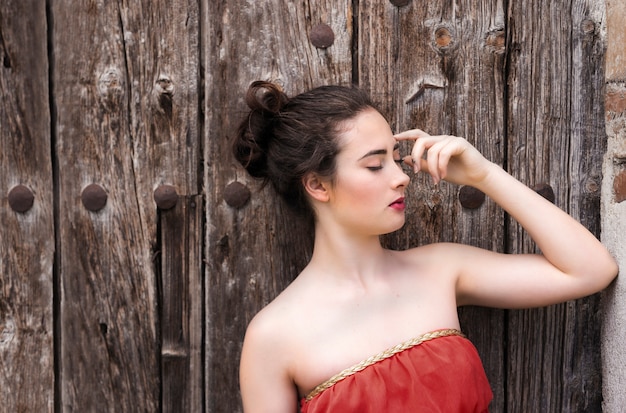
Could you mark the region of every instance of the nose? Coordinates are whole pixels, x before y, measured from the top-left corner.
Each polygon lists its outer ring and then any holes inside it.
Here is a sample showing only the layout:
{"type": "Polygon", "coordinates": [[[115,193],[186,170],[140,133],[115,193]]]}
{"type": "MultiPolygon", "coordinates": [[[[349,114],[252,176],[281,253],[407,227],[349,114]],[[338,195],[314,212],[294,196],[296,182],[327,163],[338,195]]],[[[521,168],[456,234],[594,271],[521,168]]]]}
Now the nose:
{"type": "Polygon", "coordinates": [[[401,165],[399,164],[395,164],[397,165],[397,169],[394,173],[394,187],[403,187],[408,185],[410,180],[410,178],[403,170],[401,165]]]}

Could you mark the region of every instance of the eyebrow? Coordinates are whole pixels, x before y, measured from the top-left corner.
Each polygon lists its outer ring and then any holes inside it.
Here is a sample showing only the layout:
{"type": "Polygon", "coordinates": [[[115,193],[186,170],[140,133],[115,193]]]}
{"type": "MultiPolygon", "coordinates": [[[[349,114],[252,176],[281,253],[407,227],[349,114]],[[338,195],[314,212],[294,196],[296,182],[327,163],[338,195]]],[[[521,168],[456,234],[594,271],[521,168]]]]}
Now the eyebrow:
{"type": "MultiPolygon", "coordinates": [[[[367,157],[372,156],[379,155],[383,155],[387,154],[387,150],[385,149],[378,149],[367,152],[364,156],[358,159],[361,160],[367,157]]],[[[395,151],[399,149],[399,143],[396,143],[394,146],[393,151],[395,151]]]]}

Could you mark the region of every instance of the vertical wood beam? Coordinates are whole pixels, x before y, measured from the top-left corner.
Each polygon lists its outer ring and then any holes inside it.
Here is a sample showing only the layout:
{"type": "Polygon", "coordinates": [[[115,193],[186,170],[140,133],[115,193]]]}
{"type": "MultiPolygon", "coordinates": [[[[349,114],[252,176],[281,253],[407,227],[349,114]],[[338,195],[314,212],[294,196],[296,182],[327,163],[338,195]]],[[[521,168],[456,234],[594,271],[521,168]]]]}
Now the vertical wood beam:
{"type": "Polygon", "coordinates": [[[160,212],[161,251],[160,256],[160,292],[162,409],[162,413],[193,412],[201,412],[203,407],[202,380],[203,369],[202,350],[202,295],[203,291],[202,274],[203,201],[201,195],[181,197],[173,208],[160,212]]]}
{"type": "Polygon", "coordinates": [[[55,245],[54,230],[53,184],[49,101],[46,2],[41,0],[3,0],[0,6],[0,397],[2,410],[13,412],[27,411],[38,412],[50,412],[54,411],[53,282],[55,245]]]}
{"type": "MultiPolygon", "coordinates": [[[[549,4],[541,1],[509,2],[508,18],[510,43],[508,54],[508,159],[509,171],[524,183],[532,187],[549,185],[553,190],[555,203],[599,236],[599,205],[602,155],[606,147],[602,117],[602,101],[604,48],[600,37],[603,14],[603,2],[575,0],[549,4]]],[[[599,411],[601,407],[601,379],[597,372],[600,365],[600,353],[596,350],[600,332],[599,312],[599,295],[545,308],[510,312],[508,320],[509,329],[508,384],[507,388],[508,412],[541,411],[599,411]]],[[[534,243],[517,223],[511,222],[508,227],[510,253],[538,252],[534,243]]]]}
{"type": "MultiPolygon", "coordinates": [[[[78,2],[59,0],[50,3],[52,22],[53,71],[56,142],[55,152],[59,167],[59,285],[60,295],[59,402],[61,411],[158,411],[161,405],[160,332],[156,267],[152,256],[160,249],[154,191],[162,185],[171,185],[182,197],[199,192],[199,93],[198,4],[194,0],[113,2],[78,2]]],[[[173,374],[166,369],[170,383],[173,374]]]]}

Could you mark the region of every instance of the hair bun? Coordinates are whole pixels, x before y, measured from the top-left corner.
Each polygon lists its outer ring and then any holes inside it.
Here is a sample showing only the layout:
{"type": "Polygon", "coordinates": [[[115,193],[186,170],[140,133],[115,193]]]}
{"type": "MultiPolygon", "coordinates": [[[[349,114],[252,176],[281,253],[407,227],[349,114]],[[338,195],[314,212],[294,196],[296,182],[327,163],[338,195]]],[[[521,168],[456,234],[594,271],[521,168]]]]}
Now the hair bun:
{"type": "Polygon", "coordinates": [[[246,103],[253,112],[257,111],[266,116],[277,115],[281,112],[280,111],[289,100],[287,96],[279,85],[265,81],[254,81],[249,88],[246,97],[246,103]]]}
{"type": "Polygon", "coordinates": [[[273,83],[265,81],[255,81],[250,86],[247,92],[245,100],[247,105],[250,109],[247,119],[242,122],[233,145],[233,152],[235,157],[246,169],[250,175],[254,177],[267,179],[267,160],[266,156],[268,144],[272,138],[272,127],[276,118],[289,99],[279,86],[273,83]]]}

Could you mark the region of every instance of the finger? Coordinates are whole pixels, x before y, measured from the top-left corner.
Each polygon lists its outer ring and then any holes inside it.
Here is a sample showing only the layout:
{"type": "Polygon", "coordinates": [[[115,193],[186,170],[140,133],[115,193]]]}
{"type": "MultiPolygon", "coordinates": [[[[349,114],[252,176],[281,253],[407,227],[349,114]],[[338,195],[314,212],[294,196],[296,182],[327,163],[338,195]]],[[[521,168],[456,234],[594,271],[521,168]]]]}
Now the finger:
{"type": "Polygon", "coordinates": [[[406,156],[402,158],[404,163],[412,168],[417,173],[423,170],[427,171],[428,169],[427,159],[415,159],[415,160],[410,156],[406,156]]]}
{"type": "Polygon", "coordinates": [[[440,178],[439,171],[438,166],[439,168],[439,144],[436,144],[428,149],[426,161],[427,161],[427,169],[429,173],[432,177],[435,184],[439,182],[440,178]]]}
{"type": "Polygon", "coordinates": [[[467,148],[467,142],[465,139],[457,137],[451,137],[443,148],[441,149],[439,157],[439,168],[441,172],[441,178],[444,179],[447,177],[447,173],[451,164],[455,159],[459,159],[465,152],[467,148]]]}
{"type": "Polygon", "coordinates": [[[417,140],[414,145],[411,151],[411,156],[413,164],[413,168],[415,173],[419,172],[421,170],[425,170],[421,166],[420,160],[423,158],[426,151],[426,142],[423,140],[417,140]]]}
{"type": "Polygon", "coordinates": [[[428,162],[424,164],[425,166],[420,166],[420,168],[415,170],[416,172],[419,170],[428,171],[436,181],[437,174],[436,171],[436,161],[439,149],[438,149],[442,141],[440,136],[429,136],[428,138],[420,139],[416,141],[412,150],[411,155],[414,160],[425,158],[428,162]]]}
{"type": "Polygon", "coordinates": [[[456,148],[453,137],[445,137],[437,142],[427,149],[428,170],[436,183],[445,178],[447,171],[448,164],[451,158],[455,153],[456,148]]]}
{"type": "Polygon", "coordinates": [[[395,140],[416,140],[420,138],[425,138],[431,136],[429,134],[419,129],[414,129],[405,131],[394,135],[395,140]]]}

